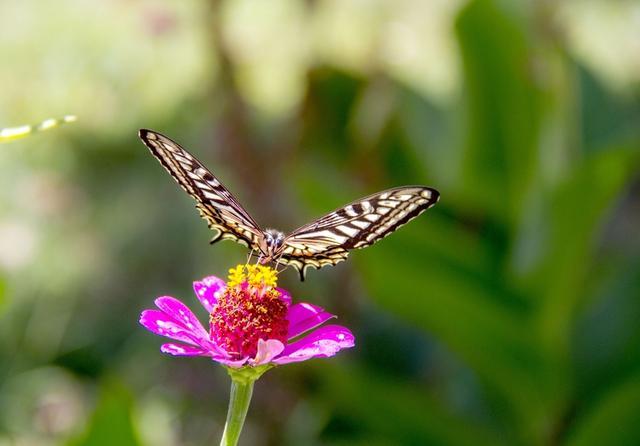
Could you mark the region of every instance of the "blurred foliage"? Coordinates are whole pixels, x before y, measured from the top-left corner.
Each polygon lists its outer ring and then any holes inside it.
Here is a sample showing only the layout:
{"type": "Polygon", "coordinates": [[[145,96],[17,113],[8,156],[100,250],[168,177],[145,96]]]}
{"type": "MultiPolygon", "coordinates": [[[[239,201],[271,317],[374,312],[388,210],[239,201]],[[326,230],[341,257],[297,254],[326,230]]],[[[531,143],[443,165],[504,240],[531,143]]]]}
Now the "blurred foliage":
{"type": "Polygon", "coordinates": [[[201,158],[264,225],[290,230],[354,198],[391,186],[416,183],[434,186],[443,194],[439,205],[389,238],[333,268],[310,272],[304,285],[288,270],[280,279],[295,297],[323,304],[355,332],[358,347],[335,358],[281,367],[259,380],[241,443],[247,445],[472,445],[631,445],[640,443],[640,428],[635,421],[640,405],[640,223],[639,32],[633,21],[640,11],[636,0],[503,1],[259,0],[156,2],[150,0],[91,2],[80,0],[26,2],[7,0],[0,15],[1,83],[0,122],[9,126],[72,110],[83,118],[76,124],[4,145],[0,151],[0,445],[197,445],[217,442],[226,412],[228,377],[206,360],[180,360],[159,354],[160,341],[137,326],[138,314],[159,295],[171,294],[198,308],[189,283],[208,274],[225,275],[227,268],[245,259],[245,249],[229,242],[208,247],[209,232],[186,197],[135,137],[142,126],[168,134],[201,158]]]}
{"type": "Polygon", "coordinates": [[[88,424],[88,431],[78,439],[70,442],[69,446],[96,446],[117,444],[138,445],[137,435],[134,431],[131,418],[131,398],[127,391],[115,383],[105,383],[102,387],[100,398],[96,406],[95,411],[88,424]]]}

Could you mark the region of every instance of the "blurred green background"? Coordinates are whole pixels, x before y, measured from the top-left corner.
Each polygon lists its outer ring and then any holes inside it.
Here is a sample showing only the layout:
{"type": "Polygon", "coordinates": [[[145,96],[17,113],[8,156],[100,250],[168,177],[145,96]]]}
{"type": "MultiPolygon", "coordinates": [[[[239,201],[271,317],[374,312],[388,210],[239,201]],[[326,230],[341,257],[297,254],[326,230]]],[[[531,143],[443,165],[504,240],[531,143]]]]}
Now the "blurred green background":
{"type": "Polygon", "coordinates": [[[78,122],[0,146],[0,445],[201,445],[218,443],[226,411],[229,381],[223,369],[204,359],[178,359],[159,354],[160,340],[137,325],[138,314],[163,293],[183,299],[206,320],[191,290],[191,282],[209,274],[224,276],[228,268],[245,259],[246,249],[229,242],[208,246],[210,234],[193,205],[137,138],[138,127],[153,128],[179,141],[213,170],[263,225],[290,230],[353,199],[392,186],[415,183],[433,186],[442,192],[441,203],[391,237],[332,268],[311,271],[302,285],[291,269],[280,280],[299,299],[323,305],[354,331],[358,346],[333,358],[277,368],[258,381],[241,445],[621,445],[640,443],[640,2],[619,0],[517,1],[481,0],[299,0],[177,1],[3,0],[0,7],[0,128],[67,114],[78,115],[78,122]]]}

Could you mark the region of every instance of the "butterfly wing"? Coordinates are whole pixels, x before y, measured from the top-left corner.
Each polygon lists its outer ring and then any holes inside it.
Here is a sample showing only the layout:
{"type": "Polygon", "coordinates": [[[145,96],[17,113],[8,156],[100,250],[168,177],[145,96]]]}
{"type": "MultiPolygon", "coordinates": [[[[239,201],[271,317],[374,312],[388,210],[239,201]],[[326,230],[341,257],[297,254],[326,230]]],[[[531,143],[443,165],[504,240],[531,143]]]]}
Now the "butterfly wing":
{"type": "Polygon", "coordinates": [[[214,243],[222,239],[230,239],[245,245],[253,249],[258,249],[260,239],[263,233],[259,226],[236,199],[206,167],[178,144],[162,134],[150,130],[140,129],[139,136],[152,153],[185,191],[197,201],[196,206],[203,218],[207,220],[209,227],[217,232],[210,242],[214,243]]]}
{"type": "Polygon", "coordinates": [[[390,189],[362,198],[330,213],[311,223],[296,230],[286,237],[282,246],[280,262],[290,265],[299,271],[302,280],[304,280],[305,269],[311,266],[318,269],[326,265],[334,265],[346,259],[350,250],[364,248],[387,236],[435,204],[439,198],[439,192],[434,189],[422,186],[404,186],[390,189]]]}

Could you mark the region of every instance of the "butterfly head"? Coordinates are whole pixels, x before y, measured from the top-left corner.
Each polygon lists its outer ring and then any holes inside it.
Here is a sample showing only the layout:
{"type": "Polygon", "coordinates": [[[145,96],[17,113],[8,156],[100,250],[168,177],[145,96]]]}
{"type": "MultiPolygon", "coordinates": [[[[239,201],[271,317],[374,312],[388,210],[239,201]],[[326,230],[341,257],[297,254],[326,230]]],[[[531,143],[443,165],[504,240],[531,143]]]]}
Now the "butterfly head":
{"type": "Polygon", "coordinates": [[[278,252],[282,246],[285,236],[282,232],[272,229],[267,229],[264,233],[264,246],[260,248],[266,256],[268,260],[273,260],[278,254],[278,252]]]}

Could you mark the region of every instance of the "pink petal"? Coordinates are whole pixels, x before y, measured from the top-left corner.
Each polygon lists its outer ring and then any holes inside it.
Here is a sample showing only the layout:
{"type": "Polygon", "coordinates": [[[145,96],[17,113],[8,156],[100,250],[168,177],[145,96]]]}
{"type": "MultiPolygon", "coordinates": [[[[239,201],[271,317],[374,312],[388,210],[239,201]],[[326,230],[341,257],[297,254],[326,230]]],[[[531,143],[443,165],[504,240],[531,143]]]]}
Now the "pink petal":
{"type": "Polygon", "coordinates": [[[210,352],[202,348],[183,344],[166,343],[162,345],[160,350],[165,353],[175,356],[209,356],[212,354],[210,352]]]}
{"type": "Polygon", "coordinates": [[[164,296],[156,299],[155,304],[159,308],[176,322],[182,325],[184,328],[200,338],[208,339],[208,333],[201,324],[200,322],[187,306],[180,301],[170,296],[164,296]]]}
{"type": "Polygon", "coordinates": [[[224,292],[226,285],[223,280],[214,276],[209,276],[199,281],[195,281],[193,284],[194,292],[206,310],[210,313],[217,302],[219,295],[224,292]]]}
{"type": "Polygon", "coordinates": [[[247,357],[237,360],[233,360],[222,357],[213,357],[212,359],[217,362],[232,368],[238,368],[244,366],[247,362],[249,358],[247,357]]]}
{"type": "Polygon", "coordinates": [[[202,334],[193,332],[185,327],[163,312],[158,310],[146,310],[141,313],[139,323],[155,334],[194,345],[203,345],[202,334]]]}
{"type": "Polygon", "coordinates": [[[280,299],[282,299],[287,305],[288,306],[291,304],[292,300],[291,294],[286,290],[282,288],[276,286],[276,290],[281,294],[280,299]]]}
{"type": "Polygon", "coordinates": [[[335,316],[323,310],[323,308],[307,303],[299,303],[291,306],[288,311],[287,318],[289,322],[288,338],[292,339],[310,330],[319,326],[335,316]]]}
{"type": "Polygon", "coordinates": [[[336,325],[329,325],[320,328],[299,340],[286,346],[285,349],[280,356],[271,362],[278,364],[283,364],[302,361],[316,357],[329,357],[334,355],[343,348],[349,348],[354,346],[354,336],[347,328],[336,325]]]}
{"type": "Polygon", "coordinates": [[[250,361],[252,365],[260,365],[265,364],[271,362],[273,358],[280,354],[285,348],[284,344],[278,340],[272,339],[265,341],[259,338],[258,342],[257,351],[256,355],[254,359],[250,361]]]}

